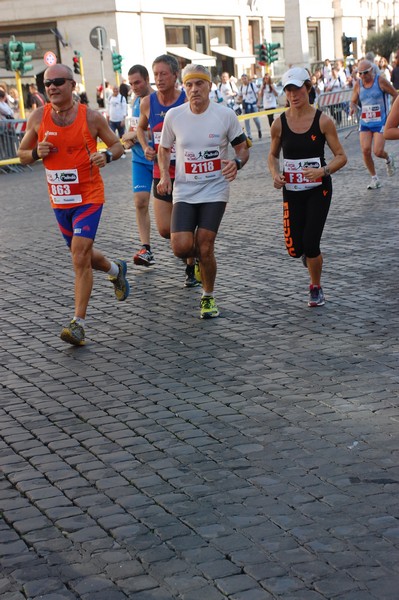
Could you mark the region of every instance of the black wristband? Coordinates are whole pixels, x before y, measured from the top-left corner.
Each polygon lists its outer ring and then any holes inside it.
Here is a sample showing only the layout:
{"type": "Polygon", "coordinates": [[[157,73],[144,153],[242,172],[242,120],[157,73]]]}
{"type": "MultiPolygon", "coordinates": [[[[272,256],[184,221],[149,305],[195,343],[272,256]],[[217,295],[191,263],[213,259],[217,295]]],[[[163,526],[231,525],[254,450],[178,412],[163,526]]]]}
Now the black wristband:
{"type": "Polygon", "coordinates": [[[35,147],[32,151],[31,155],[32,155],[33,160],[36,161],[40,159],[38,158],[40,158],[38,154],[37,147],[35,147]]]}

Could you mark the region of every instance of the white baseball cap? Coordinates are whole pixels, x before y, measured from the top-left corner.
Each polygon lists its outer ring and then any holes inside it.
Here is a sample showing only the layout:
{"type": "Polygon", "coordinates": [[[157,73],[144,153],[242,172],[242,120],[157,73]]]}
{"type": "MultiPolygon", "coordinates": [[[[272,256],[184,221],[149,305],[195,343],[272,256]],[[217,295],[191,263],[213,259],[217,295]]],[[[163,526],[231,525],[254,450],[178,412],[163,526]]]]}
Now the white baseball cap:
{"type": "Polygon", "coordinates": [[[310,76],[308,71],[302,67],[293,67],[283,74],[282,79],[282,83],[283,89],[288,85],[293,85],[299,88],[303,85],[305,81],[310,80],[310,76]]]}

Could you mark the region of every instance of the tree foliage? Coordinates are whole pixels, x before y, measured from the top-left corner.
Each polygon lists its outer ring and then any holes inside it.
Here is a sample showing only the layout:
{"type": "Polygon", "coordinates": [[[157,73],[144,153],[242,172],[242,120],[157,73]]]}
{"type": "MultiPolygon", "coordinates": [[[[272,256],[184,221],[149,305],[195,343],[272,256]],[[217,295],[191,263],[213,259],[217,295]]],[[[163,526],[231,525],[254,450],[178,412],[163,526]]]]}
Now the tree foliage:
{"type": "Polygon", "coordinates": [[[366,52],[370,51],[377,55],[384,57],[389,61],[392,52],[395,53],[399,48],[399,29],[384,28],[381,32],[370,35],[366,41],[366,52]]]}

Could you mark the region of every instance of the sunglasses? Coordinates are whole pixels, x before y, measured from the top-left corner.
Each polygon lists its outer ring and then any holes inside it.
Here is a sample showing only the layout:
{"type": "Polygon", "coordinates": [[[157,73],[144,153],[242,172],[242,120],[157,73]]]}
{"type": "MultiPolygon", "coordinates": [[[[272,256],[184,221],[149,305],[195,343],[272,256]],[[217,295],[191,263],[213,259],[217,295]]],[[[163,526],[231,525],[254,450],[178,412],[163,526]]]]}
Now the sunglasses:
{"type": "Polygon", "coordinates": [[[372,66],[371,68],[369,68],[363,71],[358,71],[359,76],[360,75],[363,75],[371,71],[372,70],[372,66]]]}
{"type": "Polygon", "coordinates": [[[60,77],[59,78],[49,79],[44,80],[44,86],[48,88],[52,85],[59,87],[65,84],[66,81],[72,81],[74,80],[70,78],[66,78],[60,77]]]}

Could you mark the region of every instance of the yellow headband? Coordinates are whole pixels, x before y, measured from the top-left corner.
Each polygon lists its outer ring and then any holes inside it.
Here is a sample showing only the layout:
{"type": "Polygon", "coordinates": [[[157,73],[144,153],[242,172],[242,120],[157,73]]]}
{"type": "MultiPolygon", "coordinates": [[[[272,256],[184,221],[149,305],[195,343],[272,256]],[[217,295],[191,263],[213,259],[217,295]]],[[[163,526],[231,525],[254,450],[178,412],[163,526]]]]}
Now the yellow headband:
{"type": "Polygon", "coordinates": [[[190,79],[201,79],[207,81],[211,83],[211,78],[209,74],[202,72],[190,72],[183,76],[183,83],[185,83],[190,79]]]}

